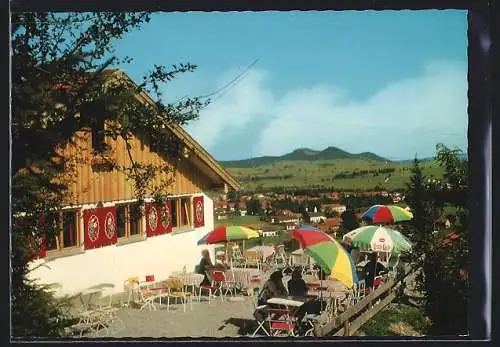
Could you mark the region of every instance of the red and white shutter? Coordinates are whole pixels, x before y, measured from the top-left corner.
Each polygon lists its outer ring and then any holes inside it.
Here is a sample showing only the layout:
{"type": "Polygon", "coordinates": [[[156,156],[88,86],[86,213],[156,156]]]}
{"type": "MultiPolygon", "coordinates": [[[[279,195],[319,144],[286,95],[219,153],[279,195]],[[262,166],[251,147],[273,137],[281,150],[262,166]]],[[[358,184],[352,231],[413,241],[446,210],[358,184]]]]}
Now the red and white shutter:
{"type": "Polygon", "coordinates": [[[46,238],[44,234],[42,234],[37,237],[35,237],[38,243],[38,251],[37,258],[44,258],[46,255],[46,238]]]}
{"type": "Polygon", "coordinates": [[[200,197],[194,197],[193,200],[194,221],[194,227],[196,228],[201,227],[205,225],[204,220],[204,203],[203,196],[198,196],[200,197]]]}
{"type": "Polygon", "coordinates": [[[84,249],[92,249],[100,246],[100,234],[103,233],[103,227],[99,219],[98,214],[96,209],[89,210],[83,210],[84,226],[84,249]]]}
{"type": "Polygon", "coordinates": [[[164,205],[160,210],[160,224],[162,228],[162,233],[170,233],[172,230],[172,202],[171,200],[167,200],[164,205]]]}
{"type": "Polygon", "coordinates": [[[155,236],[172,232],[172,224],[171,201],[167,200],[163,206],[152,203],[146,205],[146,215],[147,223],[146,232],[148,237],[155,236]]]}
{"type": "Polygon", "coordinates": [[[146,218],[146,233],[147,237],[155,236],[160,225],[158,209],[155,204],[151,203],[147,203],[145,208],[146,218]]]}
{"type": "Polygon", "coordinates": [[[84,223],[84,243],[85,249],[90,249],[110,245],[117,242],[116,225],[116,207],[105,207],[107,208],[102,208],[87,210],[83,211],[84,223]]]}
{"type": "Polygon", "coordinates": [[[105,246],[115,244],[117,241],[117,235],[116,212],[116,207],[107,207],[98,209],[98,212],[103,231],[100,236],[100,242],[101,246],[105,246]]]}

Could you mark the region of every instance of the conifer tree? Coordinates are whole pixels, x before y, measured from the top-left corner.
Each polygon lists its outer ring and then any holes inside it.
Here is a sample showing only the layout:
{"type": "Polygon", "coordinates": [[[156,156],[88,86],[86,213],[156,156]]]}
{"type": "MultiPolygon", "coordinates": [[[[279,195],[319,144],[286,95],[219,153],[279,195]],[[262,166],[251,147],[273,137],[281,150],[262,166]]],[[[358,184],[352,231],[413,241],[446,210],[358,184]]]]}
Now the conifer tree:
{"type": "Polygon", "coordinates": [[[445,170],[444,181],[427,178],[423,175],[419,162],[416,158],[411,173],[410,182],[407,186],[406,200],[414,215],[414,219],[405,226],[404,231],[414,243],[413,253],[411,259],[414,267],[422,270],[417,278],[419,289],[423,292],[425,300],[424,307],[424,312],[430,319],[432,323],[429,330],[429,335],[452,335],[465,334],[467,330],[467,305],[468,287],[466,265],[468,258],[467,229],[467,221],[468,209],[466,205],[467,183],[467,161],[461,158],[461,150],[452,150],[439,143],[436,148],[437,153],[436,160],[445,170]],[[449,232],[438,230],[435,221],[441,216],[446,208],[454,210],[453,239],[449,239],[449,232]]]}

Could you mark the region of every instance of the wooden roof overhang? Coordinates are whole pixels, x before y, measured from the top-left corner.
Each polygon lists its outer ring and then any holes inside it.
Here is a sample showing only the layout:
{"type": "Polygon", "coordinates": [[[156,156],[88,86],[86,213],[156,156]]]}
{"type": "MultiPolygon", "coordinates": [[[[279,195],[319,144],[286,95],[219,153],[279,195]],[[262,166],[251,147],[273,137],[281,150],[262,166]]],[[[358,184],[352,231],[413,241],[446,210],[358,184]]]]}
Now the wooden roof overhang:
{"type": "MultiPolygon", "coordinates": [[[[218,189],[223,189],[227,191],[230,189],[236,190],[240,189],[240,185],[236,179],[212,156],[191,136],[178,124],[173,124],[168,126],[164,131],[170,131],[180,139],[183,143],[190,155],[188,159],[199,169],[211,179],[213,184],[211,188],[218,189]]],[[[152,98],[145,92],[142,92],[136,96],[140,101],[149,103],[151,105],[155,106],[156,104],[152,98]]],[[[117,69],[110,75],[116,75],[118,74],[122,77],[135,84],[133,80],[121,70],[117,69]]]]}

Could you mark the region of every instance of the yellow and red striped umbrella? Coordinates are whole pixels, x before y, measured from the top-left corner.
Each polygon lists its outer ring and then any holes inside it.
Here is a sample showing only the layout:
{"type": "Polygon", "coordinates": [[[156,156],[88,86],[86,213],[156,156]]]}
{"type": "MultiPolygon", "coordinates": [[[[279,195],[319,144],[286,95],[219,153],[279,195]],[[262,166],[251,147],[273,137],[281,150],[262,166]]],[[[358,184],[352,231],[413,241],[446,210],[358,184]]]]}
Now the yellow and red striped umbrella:
{"type": "Polygon", "coordinates": [[[210,244],[225,243],[231,241],[247,240],[253,238],[260,237],[260,233],[258,231],[242,226],[230,226],[222,225],[217,227],[198,241],[198,245],[206,244],[210,244]]]}
{"type": "Polygon", "coordinates": [[[319,229],[310,226],[302,225],[292,231],[292,237],[298,241],[304,252],[313,258],[321,267],[325,273],[329,273],[331,278],[336,278],[350,288],[358,281],[357,273],[352,259],[349,253],[333,238],[319,229]]]}

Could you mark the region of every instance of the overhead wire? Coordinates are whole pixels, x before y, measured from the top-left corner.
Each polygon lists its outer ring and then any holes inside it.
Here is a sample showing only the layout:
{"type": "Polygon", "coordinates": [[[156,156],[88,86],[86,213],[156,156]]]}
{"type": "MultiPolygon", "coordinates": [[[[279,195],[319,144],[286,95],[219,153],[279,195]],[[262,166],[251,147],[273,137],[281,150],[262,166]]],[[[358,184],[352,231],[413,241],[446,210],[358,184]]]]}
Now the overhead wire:
{"type": "Polygon", "coordinates": [[[206,95],[199,97],[202,98],[208,98],[219,93],[232,86],[234,87],[242,78],[259,60],[259,58],[257,58],[242,72],[230,81],[227,84],[213,92],[206,95]]]}
{"type": "MultiPolygon", "coordinates": [[[[243,71],[235,77],[230,81],[220,88],[208,94],[197,97],[199,99],[207,99],[211,97],[212,96],[219,94],[217,97],[212,100],[212,102],[219,99],[232,88],[236,86],[242,79],[247,72],[259,61],[259,58],[257,58],[243,71]]],[[[188,95],[187,94],[173,103],[177,103],[184,99],[188,98],[188,95]]]]}

